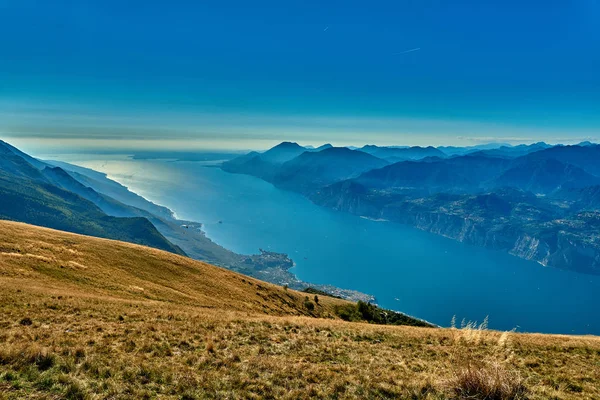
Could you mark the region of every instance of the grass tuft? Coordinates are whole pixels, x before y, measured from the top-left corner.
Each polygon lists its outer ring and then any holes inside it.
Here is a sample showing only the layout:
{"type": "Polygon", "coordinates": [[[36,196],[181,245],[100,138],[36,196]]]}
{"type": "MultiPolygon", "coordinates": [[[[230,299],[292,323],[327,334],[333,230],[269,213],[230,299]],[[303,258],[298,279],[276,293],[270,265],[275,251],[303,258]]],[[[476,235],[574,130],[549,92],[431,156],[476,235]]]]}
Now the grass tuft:
{"type": "Polygon", "coordinates": [[[449,382],[449,386],[459,399],[488,400],[519,400],[526,399],[528,390],[520,373],[511,363],[514,357],[514,352],[511,346],[510,336],[513,332],[502,332],[498,339],[493,341],[487,341],[489,335],[486,331],[488,326],[488,317],[482,323],[462,321],[460,331],[455,328],[455,316],[451,323],[451,330],[453,334],[451,355],[453,376],[449,382]],[[484,345],[490,350],[484,355],[478,354],[475,349],[484,345]]]}
{"type": "Polygon", "coordinates": [[[526,399],[527,389],[519,373],[515,369],[510,369],[503,363],[496,361],[486,361],[470,360],[458,366],[452,381],[451,385],[456,395],[461,399],[488,400],[513,400],[526,399]]]}
{"type": "Polygon", "coordinates": [[[55,355],[49,353],[48,349],[32,344],[28,343],[19,348],[5,346],[0,349],[0,365],[8,365],[18,369],[22,369],[31,366],[35,366],[38,370],[43,371],[47,370],[54,366],[56,362],[56,358],[55,355]]]}

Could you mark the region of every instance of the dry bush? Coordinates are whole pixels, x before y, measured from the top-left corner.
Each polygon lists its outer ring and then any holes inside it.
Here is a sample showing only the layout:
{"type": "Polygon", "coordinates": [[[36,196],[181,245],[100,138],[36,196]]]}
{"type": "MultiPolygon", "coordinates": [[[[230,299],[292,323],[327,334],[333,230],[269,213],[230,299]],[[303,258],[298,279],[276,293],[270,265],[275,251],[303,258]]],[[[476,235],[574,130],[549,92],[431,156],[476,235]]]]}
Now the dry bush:
{"type": "Polygon", "coordinates": [[[525,399],[527,391],[526,387],[519,373],[502,362],[491,360],[469,360],[456,367],[455,374],[451,382],[452,388],[456,395],[461,399],[502,400],[512,400],[525,399]]]}
{"type": "MultiPolygon", "coordinates": [[[[452,377],[449,383],[449,388],[460,399],[499,400],[517,400],[526,398],[527,389],[520,374],[511,364],[513,353],[510,345],[509,336],[510,332],[503,332],[497,340],[492,342],[486,341],[488,321],[487,317],[479,326],[476,322],[463,323],[460,330],[453,328],[452,377]],[[472,350],[482,345],[490,346],[490,351],[483,357],[477,354],[472,350]]],[[[456,326],[453,319],[452,326],[456,326]]]]}

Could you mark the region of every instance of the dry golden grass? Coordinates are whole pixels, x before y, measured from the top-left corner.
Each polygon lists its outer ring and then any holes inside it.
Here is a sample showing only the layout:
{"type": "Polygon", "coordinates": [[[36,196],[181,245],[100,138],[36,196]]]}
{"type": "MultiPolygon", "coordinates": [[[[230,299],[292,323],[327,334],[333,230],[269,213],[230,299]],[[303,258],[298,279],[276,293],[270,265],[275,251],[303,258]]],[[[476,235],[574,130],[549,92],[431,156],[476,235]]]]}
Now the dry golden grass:
{"type": "Polygon", "coordinates": [[[333,316],[333,306],[347,302],[332,298],[323,298],[313,312],[306,309],[304,302],[306,295],[204,263],[162,251],[132,244],[72,234],[14,222],[0,221],[0,276],[6,287],[26,287],[30,290],[59,295],[64,294],[95,299],[111,298],[127,302],[149,302],[156,301],[202,308],[223,309],[273,315],[288,315],[333,316]]]}
{"type": "Polygon", "coordinates": [[[590,337],[527,335],[470,329],[464,330],[382,326],[344,322],[334,317],[333,309],[341,300],[322,297],[312,316],[304,304],[304,295],[171,254],[129,244],[85,237],[14,223],[0,222],[0,398],[80,399],[111,398],[227,398],[236,399],[257,398],[402,398],[425,399],[467,398],[493,399],[516,398],[545,399],[600,399],[600,338],[590,337]]]}

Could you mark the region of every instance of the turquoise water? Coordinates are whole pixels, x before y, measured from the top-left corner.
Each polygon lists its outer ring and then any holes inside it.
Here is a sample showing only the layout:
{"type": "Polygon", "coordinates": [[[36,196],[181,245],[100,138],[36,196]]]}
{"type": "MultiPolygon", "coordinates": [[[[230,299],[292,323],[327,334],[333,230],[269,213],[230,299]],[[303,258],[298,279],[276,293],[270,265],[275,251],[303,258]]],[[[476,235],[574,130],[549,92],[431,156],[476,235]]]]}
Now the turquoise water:
{"type": "Polygon", "coordinates": [[[265,182],[253,177],[232,174],[195,162],[147,161],[115,157],[109,161],[71,160],[80,165],[102,170],[134,191],[155,202],[173,209],[179,218],[203,222],[208,236],[225,247],[240,253],[255,253],[261,248],[289,254],[297,264],[293,271],[302,280],[357,290],[375,295],[381,306],[405,312],[441,325],[449,325],[451,318],[482,321],[488,315],[491,329],[565,333],[587,333],[600,334],[600,277],[578,274],[545,267],[501,253],[460,243],[402,225],[372,221],[318,207],[299,195],[277,189],[265,182]]]}

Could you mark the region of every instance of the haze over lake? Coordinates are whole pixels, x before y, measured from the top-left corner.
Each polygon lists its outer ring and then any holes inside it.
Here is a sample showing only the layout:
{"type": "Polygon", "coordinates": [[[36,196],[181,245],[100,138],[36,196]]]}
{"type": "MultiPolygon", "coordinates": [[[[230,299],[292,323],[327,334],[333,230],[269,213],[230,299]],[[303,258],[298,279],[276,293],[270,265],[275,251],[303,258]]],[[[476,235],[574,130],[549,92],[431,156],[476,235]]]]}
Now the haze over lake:
{"type": "Polygon", "coordinates": [[[288,254],[297,264],[293,271],[302,280],[356,290],[375,295],[380,306],[401,311],[441,325],[449,325],[451,318],[482,321],[488,315],[491,329],[586,334],[600,334],[598,307],[600,300],[600,277],[547,268],[506,254],[463,244],[399,224],[373,221],[316,206],[300,195],[278,189],[255,177],[227,173],[205,163],[167,160],[133,160],[126,156],[76,156],[53,157],[101,171],[148,199],[172,209],[179,218],[202,222],[206,233],[211,239],[227,248],[240,253],[255,253],[261,248],[288,254]]]}

